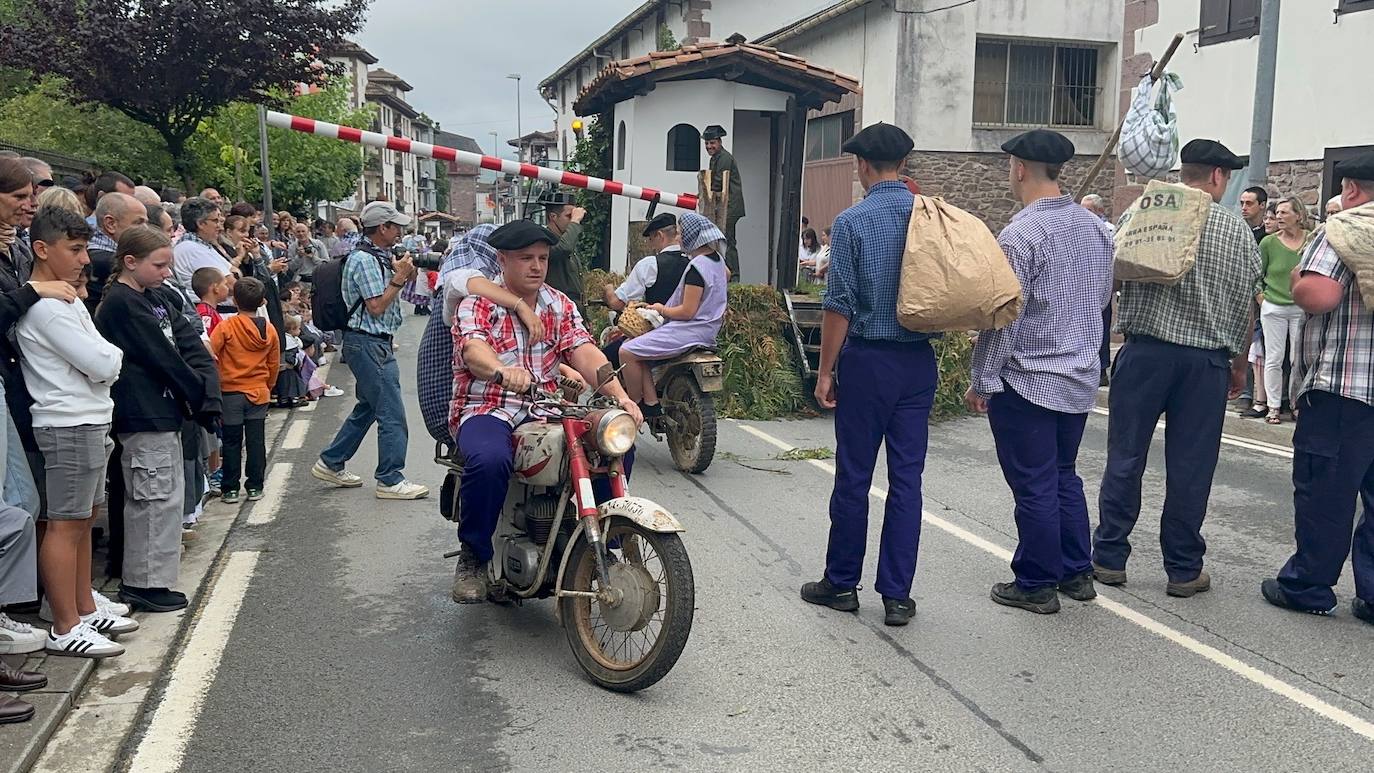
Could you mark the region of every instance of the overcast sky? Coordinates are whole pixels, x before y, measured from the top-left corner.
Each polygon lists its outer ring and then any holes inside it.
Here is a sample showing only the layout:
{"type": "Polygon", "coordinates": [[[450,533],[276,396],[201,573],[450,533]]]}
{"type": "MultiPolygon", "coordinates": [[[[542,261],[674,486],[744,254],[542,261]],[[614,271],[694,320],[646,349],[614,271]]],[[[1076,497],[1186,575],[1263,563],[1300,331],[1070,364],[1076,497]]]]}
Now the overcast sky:
{"type": "Polygon", "coordinates": [[[505,76],[519,72],[523,132],[553,127],[553,111],[538,93],[538,83],[643,2],[638,0],[373,0],[366,25],[356,41],[379,59],[378,65],[400,76],[415,88],[407,97],[410,104],[438,121],[442,129],[474,138],[488,154],[492,152],[492,131],[499,132],[501,155],[513,157],[514,151],[505,141],[516,136],[516,83],[505,76]]]}

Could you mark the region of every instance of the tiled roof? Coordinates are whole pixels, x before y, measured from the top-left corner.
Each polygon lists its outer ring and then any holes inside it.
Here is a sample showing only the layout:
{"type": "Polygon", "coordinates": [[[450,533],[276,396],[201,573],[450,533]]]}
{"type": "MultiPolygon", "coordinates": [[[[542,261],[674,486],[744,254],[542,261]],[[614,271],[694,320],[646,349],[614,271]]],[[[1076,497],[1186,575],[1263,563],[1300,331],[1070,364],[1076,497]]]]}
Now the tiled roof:
{"type": "Polygon", "coordinates": [[[673,51],[653,52],[644,56],[611,62],[583,90],[572,107],[579,116],[599,113],[616,103],[645,92],[659,81],[703,79],[716,77],[796,93],[805,107],[812,108],[839,99],[847,93],[859,93],[860,83],[854,78],[808,62],[803,58],[769,47],[746,43],[720,43],[705,41],[673,51]]]}

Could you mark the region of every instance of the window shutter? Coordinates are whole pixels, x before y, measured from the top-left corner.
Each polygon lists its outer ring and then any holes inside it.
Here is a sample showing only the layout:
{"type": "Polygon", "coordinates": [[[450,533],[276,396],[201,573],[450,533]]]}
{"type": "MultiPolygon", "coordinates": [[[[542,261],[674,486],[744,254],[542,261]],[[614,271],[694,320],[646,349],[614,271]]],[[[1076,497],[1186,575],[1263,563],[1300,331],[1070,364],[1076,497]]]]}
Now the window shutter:
{"type": "Polygon", "coordinates": [[[1229,33],[1236,37],[1254,35],[1258,33],[1261,0],[1230,0],[1229,33]]]}
{"type": "Polygon", "coordinates": [[[1200,43],[1206,43],[1225,36],[1230,30],[1229,24],[1231,0],[1202,0],[1199,39],[1200,43]]]}

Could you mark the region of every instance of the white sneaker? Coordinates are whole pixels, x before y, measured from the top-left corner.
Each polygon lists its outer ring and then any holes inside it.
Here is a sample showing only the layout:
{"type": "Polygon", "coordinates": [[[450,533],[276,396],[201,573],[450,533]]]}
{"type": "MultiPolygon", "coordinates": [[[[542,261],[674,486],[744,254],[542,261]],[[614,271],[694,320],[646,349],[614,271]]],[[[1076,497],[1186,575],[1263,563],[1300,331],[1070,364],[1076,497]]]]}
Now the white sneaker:
{"type": "Polygon", "coordinates": [[[324,396],[329,397],[339,397],[345,394],[343,390],[331,385],[323,393],[324,396]]]}
{"type": "Polygon", "coordinates": [[[89,625],[99,633],[106,636],[130,633],[139,629],[140,623],[128,617],[111,615],[98,610],[93,613],[81,616],[81,622],[89,625]]]}
{"type": "Polygon", "coordinates": [[[125,652],[125,648],[102,635],[88,624],[83,622],[73,627],[67,634],[59,636],[49,632],[45,648],[49,654],[97,659],[120,655],[125,652]]]}
{"type": "Polygon", "coordinates": [[[378,485],[376,489],[376,497],[380,499],[413,500],[426,497],[430,491],[427,487],[403,480],[396,484],[391,486],[378,485]]]}
{"type": "Polygon", "coordinates": [[[15,620],[0,612],[0,655],[11,654],[26,654],[42,650],[47,637],[46,633],[27,624],[15,620]]]}
{"type": "Polygon", "coordinates": [[[129,605],[114,601],[92,588],[92,593],[97,611],[105,612],[110,615],[121,617],[128,617],[132,611],[129,605]]]}
{"type": "Polygon", "coordinates": [[[327,467],[323,462],[317,460],[311,471],[312,475],[318,479],[340,487],[351,488],[361,487],[364,483],[361,477],[346,470],[336,472],[327,467]]]}

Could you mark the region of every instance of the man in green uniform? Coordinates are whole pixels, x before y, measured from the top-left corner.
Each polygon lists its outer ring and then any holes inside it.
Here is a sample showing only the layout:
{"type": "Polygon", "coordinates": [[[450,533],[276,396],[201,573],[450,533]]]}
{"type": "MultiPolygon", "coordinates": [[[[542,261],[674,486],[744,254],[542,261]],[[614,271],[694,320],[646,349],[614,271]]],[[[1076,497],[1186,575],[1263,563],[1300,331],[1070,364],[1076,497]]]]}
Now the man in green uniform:
{"type": "Polygon", "coordinates": [[[720,125],[711,125],[706,128],[702,135],[710,161],[709,165],[711,190],[718,195],[725,189],[724,172],[729,171],[727,223],[722,224],[727,242],[726,264],[730,271],[732,281],[739,281],[740,274],[739,259],[736,243],[736,227],[738,220],[746,215],[742,181],[738,167],[731,153],[724,149],[721,140],[727,133],[720,125]]]}
{"type": "Polygon", "coordinates": [[[574,205],[572,197],[563,192],[552,192],[540,198],[538,203],[545,208],[548,228],[561,240],[551,248],[549,259],[546,282],[573,300],[579,310],[583,309],[583,294],[582,265],[575,253],[582,227],[581,223],[586,214],[586,209],[574,205]]]}

